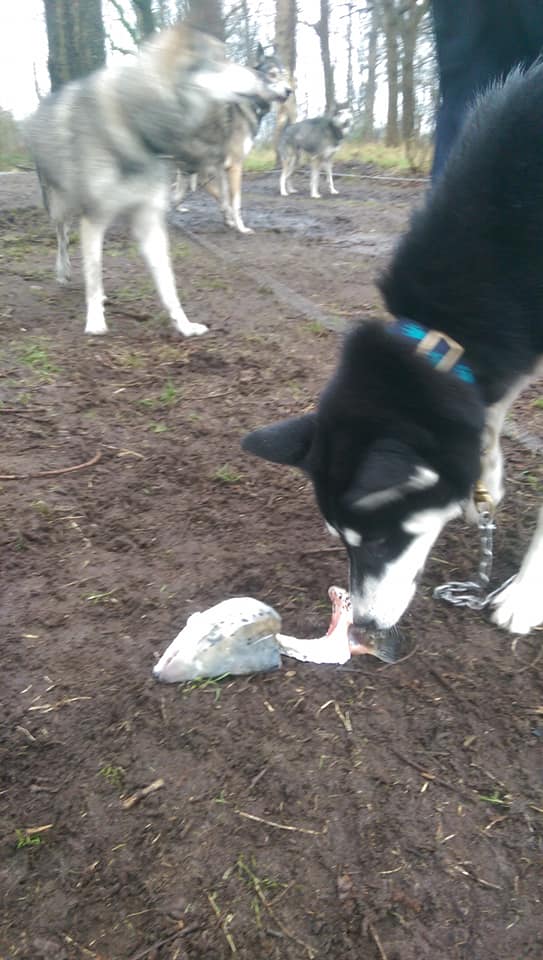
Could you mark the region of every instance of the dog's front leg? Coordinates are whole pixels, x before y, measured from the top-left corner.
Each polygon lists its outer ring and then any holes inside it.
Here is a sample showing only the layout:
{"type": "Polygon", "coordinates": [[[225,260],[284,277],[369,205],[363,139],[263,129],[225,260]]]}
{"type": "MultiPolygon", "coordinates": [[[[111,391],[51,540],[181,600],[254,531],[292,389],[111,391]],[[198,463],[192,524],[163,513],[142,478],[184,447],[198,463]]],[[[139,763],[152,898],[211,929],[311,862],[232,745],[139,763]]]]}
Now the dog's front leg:
{"type": "Polygon", "coordinates": [[[244,224],[241,214],[241,195],[242,173],[242,162],[235,160],[231,164],[227,172],[229,187],[229,194],[231,202],[231,208],[234,220],[235,227],[240,233],[245,234],[253,233],[253,230],[244,224]]]}
{"type": "Polygon", "coordinates": [[[334,185],[332,170],[332,161],[330,160],[325,163],[325,169],[327,176],[329,191],[331,195],[337,195],[338,191],[334,185]]]}
{"type": "Polygon", "coordinates": [[[320,198],[319,188],[320,168],[320,162],[317,157],[311,160],[310,169],[310,197],[315,199],[320,198]]]}
{"type": "Polygon", "coordinates": [[[103,309],[104,295],[102,276],[103,241],[107,223],[91,220],[86,217],[82,217],[80,223],[80,234],[85,285],[87,310],[85,332],[90,335],[101,335],[108,332],[103,309]]]}
{"type": "Polygon", "coordinates": [[[543,592],[541,588],[541,573],[543,566],[543,507],[539,511],[538,523],[528,550],[525,556],[519,572],[509,585],[493,600],[492,620],[499,626],[516,634],[527,634],[534,628],[543,623],[543,592]]]}
{"type": "Polygon", "coordinates": [[[186,336],[205,334],[208,328],[203,324],[189,322],[180,303],[177,293],[170,257],[168,240],[164,222],[164,213],[162,209],[145,205],[136,210],[132,223],[134,235],[139,243],[142,254],[147,263],[154,280],[159,296],[177,331],[186,336]]]}

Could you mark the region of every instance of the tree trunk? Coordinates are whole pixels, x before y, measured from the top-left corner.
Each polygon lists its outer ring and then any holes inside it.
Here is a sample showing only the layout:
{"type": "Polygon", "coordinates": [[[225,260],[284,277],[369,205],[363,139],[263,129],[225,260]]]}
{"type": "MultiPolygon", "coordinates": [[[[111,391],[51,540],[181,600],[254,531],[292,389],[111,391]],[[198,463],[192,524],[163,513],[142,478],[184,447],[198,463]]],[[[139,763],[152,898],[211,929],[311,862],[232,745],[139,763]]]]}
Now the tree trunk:
{"type": "Polygon", "coordinates": [[[375,5],[371,9],[371,17],[367,43],[367,76],[364,93],[363,112],[363,136],[370,140],[374,134],[374,126],[376,91],[377,62],[378,42],[378,15],[375,5]]]}
{"type": "Polygon", "coordinates": [[[347,98],[349,103],[353,108],[355,100],[354,78],[353,67],[353,42],[352,38],[353,30],[353,3],[349,1],[347,12],[347,33],[346,37],[347,43],[347,98]]]}
{"type": "Polygon", "coordinates": [[[388,146],[398,146],[400,139],[398,116],[399,70],[398,54],[399,14],[395,6],[394,0],[381,0],[382,23],[385,37],[386,66],[387,76],[388,96],[387,119],[385,141],[388,146]]]}
{"type": "Polygon", "coordinates": [[[225,27],[221,0],[189,0],[188,4],[187,22],[191,25],[212,35],[224,42],[225,40],[225,27]]]}
{"type": "Polygon", "coordinates": [[[410,144],[416,134],[416,106],[414,64],[418,32],[421,19],[428,9],[429,0],[419,3],[415,0],[411,0],[410,6],[403,8],[400,24],[402,43],[402,133],[405,144],[410,144]]]}
{"type": "MultiPolygon", "coordinates": [[[[297,9],[296,0],[277,0],[276,4],[275,25],[275,47],[277,55],[288,75],[291,86],[294,91],[294,79],[296,63],[296,43],[297,9]]],[[[273,144],[277,157],[278,143],[281,132],[286,124],[296,120],[296,105],[295,92],[283,103],[278,105],[276,111],[276,121],[273,139],[273,144]]]]}
{"type": "Polygon", "coordinates": [[[152,6],[152,0],[132,0],[132,4],[136,16],[138,33],[140,38],[140,43],[154,33],[157,26],[152,6]]]}
{"type": "Polygon", "coordinates": [[[69,81],[85,75],[105,64],[105,35],[102,14],[101,0],[44,0],[45,15],[48,41],[48,68],[53,92],[69,81]]]}
{"type": "Polygon", "coordinates": [[[325,93],[326,111],[332,110],[335,100],[334,76],[330,53],[330,44],[329,29],[330,11],[329,0],[320,0],[320,18],[318,22],[313,25],[319,38],[324,76],[325,93]]]}

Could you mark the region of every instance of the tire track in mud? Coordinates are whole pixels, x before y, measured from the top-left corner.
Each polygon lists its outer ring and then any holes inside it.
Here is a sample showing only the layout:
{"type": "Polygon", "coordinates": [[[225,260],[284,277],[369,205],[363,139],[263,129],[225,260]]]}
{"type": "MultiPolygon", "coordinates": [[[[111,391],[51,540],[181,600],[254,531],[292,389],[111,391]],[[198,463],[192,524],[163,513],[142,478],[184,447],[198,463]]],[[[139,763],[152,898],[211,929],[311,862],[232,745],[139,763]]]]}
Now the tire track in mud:
{"type": "Polygon", "coordinates": [[[296,292],[286,284],[278,280],[270,273],[259,268],[258,271],[247,267],[240,263],[239,256],[231,254],[208,239],[193,232],[176,220],[174,224],[176,229],[183,233],[187,238],[207,251],[218,259],[235,267],[254,283],[261,287],[269,289],[280,302],[286,306],[293,307],[309,320],[318,322],[331,331],[342,333],[347,327],[347,323],[342,319],[333,317],[304,296],[296,292]]]}

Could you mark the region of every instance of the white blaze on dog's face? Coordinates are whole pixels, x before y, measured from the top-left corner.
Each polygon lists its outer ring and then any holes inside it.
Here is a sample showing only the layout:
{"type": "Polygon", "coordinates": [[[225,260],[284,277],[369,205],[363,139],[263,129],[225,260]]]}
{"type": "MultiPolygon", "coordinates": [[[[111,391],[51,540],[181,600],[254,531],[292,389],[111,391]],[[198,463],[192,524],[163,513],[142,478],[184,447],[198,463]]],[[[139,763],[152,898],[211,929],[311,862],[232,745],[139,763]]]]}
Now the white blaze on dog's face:
{"type": "Polygon", "coordinates": [[[461,513],[461,507],[458,503],[445,506],[418,510],[406,516],[400,523],[399,529],[391,529],[388,536],[376,542],[368,540],[364,547],[362,534],[358,545],[354,544],[353,531],[347,529],[341,533],[346,545],[350,561],[350,585],[354,624],[361,627],[370,626],[377,629],[386,629],[397,623],[409,605],[413,597],[419,577],[425,565],[430,549],[447,522],[461,513]]]}

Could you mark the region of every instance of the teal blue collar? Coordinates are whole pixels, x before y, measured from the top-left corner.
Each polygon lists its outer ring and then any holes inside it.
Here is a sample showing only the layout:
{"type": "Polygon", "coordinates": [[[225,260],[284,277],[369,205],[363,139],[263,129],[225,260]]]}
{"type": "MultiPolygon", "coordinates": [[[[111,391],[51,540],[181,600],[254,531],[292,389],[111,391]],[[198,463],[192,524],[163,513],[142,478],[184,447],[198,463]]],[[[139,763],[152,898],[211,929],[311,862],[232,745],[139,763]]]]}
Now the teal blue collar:
{"type": "Polygon", "coordinates": [[[401,335],[417,343],[416,344],[415,352],[423,356],[437,369],[442,372],[448,372],[468,383],[475,383],[475,376],[468,364],[459,362],[464,353],[464,348],[449,336],[440,331],[427,328],[417,322],[404,318],[400,318],[386,324],[385,329],[390,332],[401,335]]]}

